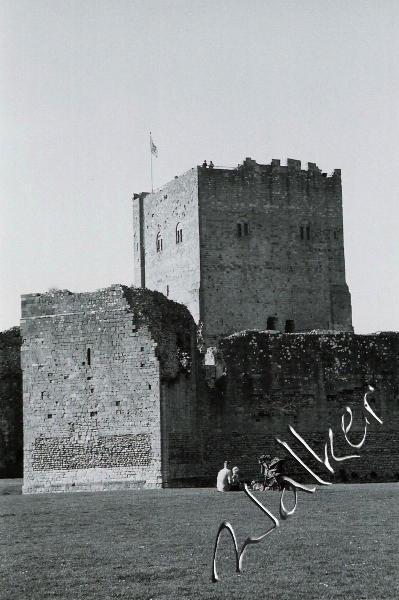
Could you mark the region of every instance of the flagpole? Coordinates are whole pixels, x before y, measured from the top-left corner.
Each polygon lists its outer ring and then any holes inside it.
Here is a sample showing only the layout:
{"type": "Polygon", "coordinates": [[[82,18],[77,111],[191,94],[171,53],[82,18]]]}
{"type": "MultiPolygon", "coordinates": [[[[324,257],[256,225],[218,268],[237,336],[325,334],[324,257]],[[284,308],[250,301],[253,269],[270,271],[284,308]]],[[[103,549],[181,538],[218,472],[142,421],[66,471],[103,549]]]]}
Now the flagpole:
{"type": "Polygon", "coordinates": [[[149,139],[150,145],[150,151],[151,169],[151,190],[153,193],[153,172],[152,157],[152,153],[151,136],[151,130],[150,133],[150,141],[149,139]]]}

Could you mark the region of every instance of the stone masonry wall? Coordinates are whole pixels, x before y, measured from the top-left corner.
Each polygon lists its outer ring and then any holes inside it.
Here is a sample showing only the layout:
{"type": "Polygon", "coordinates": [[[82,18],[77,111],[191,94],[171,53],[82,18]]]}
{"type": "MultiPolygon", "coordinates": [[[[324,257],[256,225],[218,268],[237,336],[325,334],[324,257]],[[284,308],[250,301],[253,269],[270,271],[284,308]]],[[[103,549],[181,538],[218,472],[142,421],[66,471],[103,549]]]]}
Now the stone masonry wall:
{"type": "Polygon", "coordinates": [[[198,197],[198,186],[197,169],[192,169],[181,176],[176,178],[151,194],[135,194],[133,201],[133,243],[134,251],[135,285],[162,292],[166,296],[188,307],[195,320],[199,320],[199,299],[200,277],[199,254],[198,197]],[[140,201],[142,205],[142,216],[140,221],[140,201]],[[143,260],[144,261],[145,281],[143,277],[143,260]]]}
{"type": "Polygon", "coordinates": [[[288,459],[285,472],[301,481],[313,481],[309,476],[288,453],[275,442],[275,436],[287,442],[307,464],[328,481],[390,481],[399,479],[399,334],[390,332],[370,335],[338,334],[276,334],[261,332],[244,332],[220,340],[215,367],[207,366],[209,386],[202,387],[204,484],[213,484],[216,473],[226,459],[239,466],[244,478],[251,480],[257,475],[256,457],[264,453],[288,459]],[[364,420],[361,409],[368,382],[375,386],[375,393],[370,398],[370,405],[383,422],[381,426],[371,418],[366,440],[358,452],[346,443],[341,430],[341,419],[347,405],[353,410],[354,423],[348,435],[353,444],[361,440],[364,429],[364,420]],[[331,474],[311,456],[286,428],[292,426],[322,459],[324,444],[328,439],[328,429],[332,427],[335,453],[338,457],[358,453],[361,457],[338,463],[331,461],[335,475],[331,474]]]}
{"type": "Polygon", "coordinates": [[[198,366],[196,342],[196,327],[194,321],[187,308],[165,298],[161,293],[139,289],[135,289],[128,292],[129,303],[135,313],[145,308],[145,319],[153,337],[157,342],[157,354],[160,364],[160,408],[161,430],[162,482],[163,487],[190,485],[198,476],[200,465],[200,429],[197,399],[197,388],[198,366]]]}
{"type": "MultiPolygon", "coordinates": [[[[22,296],[22,325],[23,339],[22,354],[24,403],[24,492],[95,490],[125,487],[159,487],[176,474],[162,450],[162,429],[166,429],[163,414],[174,397],[185,396],[193,379],[186,366],[191,360],[192,319],[185,308],[167,300],[159,293],[116,286],[95,293],[73,294],[67,290],[22,296]]],[[[180,425],[182,430],[189,416],[183,415],[180,425]]]]}
{"type": "Polygon", "coordinates": [[[307,331],[315,329],[352,331],[350,295],[345,280],[341,185],[341,175],[338,169],[329,178],[312,163],[308,163],[308,171],[302,170],[300,161],[288,159],[287,166],[281,166],[279,160],[273,160],[270,165],[259,165],[253,160],[247,159],[235,170],[198,168],[201,254],[201,309],[206,345],[213,345],[221,335],[227,335],[245,329],[276,329],[284,332],[286,326],[293,326],[295,331],[307,331]],[[277,319],[273,325],[268,324],[269,316],[277,319]]]}
{"type": "Polygon", "coordinates": [[[23,438],[22,425],[22,376],[20,360],[21,337],[19,328],[15,327],[0,333],[0,477],[10,478],[15,477],[22,477],[22,442],[23,438]]]}

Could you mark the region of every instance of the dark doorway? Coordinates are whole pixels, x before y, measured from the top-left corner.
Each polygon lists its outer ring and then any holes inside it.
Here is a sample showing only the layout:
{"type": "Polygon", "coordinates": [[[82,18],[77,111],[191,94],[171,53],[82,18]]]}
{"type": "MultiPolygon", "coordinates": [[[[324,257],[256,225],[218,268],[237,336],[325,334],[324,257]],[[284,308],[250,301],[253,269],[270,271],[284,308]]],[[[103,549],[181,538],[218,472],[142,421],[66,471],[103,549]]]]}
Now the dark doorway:
{"type": "Polygon", "coordinates": [[[293,333],[295,330],[294,320],[287,319],[285,325],[285,332],[288,333],[293,333]]]}
{"type": "Polygon", "coordinates": [[[267,330],[275,330],[277,327],[277,317],[268,317],[267,322],[267,330]]]}

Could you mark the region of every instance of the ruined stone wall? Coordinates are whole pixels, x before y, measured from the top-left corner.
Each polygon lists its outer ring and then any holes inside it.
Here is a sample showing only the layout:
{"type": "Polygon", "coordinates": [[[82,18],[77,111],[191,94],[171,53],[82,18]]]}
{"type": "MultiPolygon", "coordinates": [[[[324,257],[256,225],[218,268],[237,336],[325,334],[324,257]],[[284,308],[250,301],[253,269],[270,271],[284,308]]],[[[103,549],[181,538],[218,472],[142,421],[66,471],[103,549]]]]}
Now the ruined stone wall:
{"type": "Polygon", "coordinates": [[[157,354],[160,364],[160,399],[162,482],[163,487],[188,486],[197,480],[200,469],[200,415],[197,402],[198,354],[196,346],[196,328],[195,323],[188,310],[183,306],[167,299],[160,293],[137,289],[129,292],[129,303],[135,312],[145,310],[145,319],[157,344],[157,354]]]}
{"type": "Polygon", "coordinates": [[[159,291],[168,297],[188,307],[195,320],[199,320],[199,293],[200,283],[197,169],[195,168],[166,184],[160,189],[147,195],[136,194],[133,200],[133,233],[135,280],[135,286],[143,286],[143,281],[147,288],[159,291]],[[140,203],[142,203],[142,213],[140,218],[140,203]],[[145,280],[142,274],[145,270],[145,280]]]}
{"type": "MultiPolygon", "coordinates": [[[[390,481],[399,479],[399,334],[390,332],[370,335],[338,334],[278,334],[255,332],[246,332],[221,339],[215,365],[207,367],[210,386],[202,386],[204,483],[212,483],[218,470],[226,459],[240,467],[244,478],[251,480],[257,473],[256,458],[263,453],[289,458],[289,454],[275,442],[275,436],[287,442],[307,464],[328,481],[390,481]],[[354,444],[360,441],[365,428],[361,408],[368,382],[375,385],[375,393],[370,398],[370,405],[383,422],[381,426],[371,418],[365,443],[360,450],[350,448],[344,439],[341,428],[341,418],[347,405],[353,410],[354,423],[348,437],[354,444]],[[358,453],[361,457],[338,463],[331,461],[335,474],[331,474],[311,456],[287,430],[288,425],[292,426],[323,459],[324,442],[328,441],[328,429],[332,427],[335,454],[339,457],[358,453]]],[[[286,473],[295,477],[300,481],[313,481],[294,459],[289,459],[286,466],[286,473]]]]}
{"type": "Polygon", "coordinates": [[[22,442],[23,438],[22,423],[22,376],[20,360],[21,337],[19,328],[15,327],[0,333],[0,477],[12,478],[22,476],[22,442]]]}
{"type": "Polygon", "coordinates": [[[286,326],[293,326],[295,331],[317,329],[352,330],[350,297],[345,280],[341,189],[341,177],[338,169],[329,178],[310,162],[307,171],[301,169],[300,161],[288,159],[287,166],[281,166],[279,160],[273,160],[271,165],[260,165],[248,158],[237,170],[198,168],[198,177],[200,213],[202,317],[205,324],[204,333],[207,345],[211,345],[222,335],[245,329],[277,329],[284,332],[286,326]],[[269,316],[277,320],[273,326],[268,325],[269,316]]]}
{"type": "MultiPolygon", "coordinates": [[[[195,383],[185,360],[192,362],[190,352],[194,324],[187,310],[183,307],[167,300],[159,293],[117,285],[95,293],[73,294],[66,290],[52,293],[22,296],[22,325],[23,339],[22,354],[24,403],[24,492],[95,490],[124,487],[160,487],[168,478],[176,476],[168,457],[163,454],[161,440],[168,437],[162,430],[174,430],[166,426],[164,414],[174,399],[195,393],[195,383]]],[[[183,412],[178,429],[184,429],[190,416],[183,412]]],[[[180,441],[171,440],[168,452],[179,451],[174,445],[180,441]]]]}

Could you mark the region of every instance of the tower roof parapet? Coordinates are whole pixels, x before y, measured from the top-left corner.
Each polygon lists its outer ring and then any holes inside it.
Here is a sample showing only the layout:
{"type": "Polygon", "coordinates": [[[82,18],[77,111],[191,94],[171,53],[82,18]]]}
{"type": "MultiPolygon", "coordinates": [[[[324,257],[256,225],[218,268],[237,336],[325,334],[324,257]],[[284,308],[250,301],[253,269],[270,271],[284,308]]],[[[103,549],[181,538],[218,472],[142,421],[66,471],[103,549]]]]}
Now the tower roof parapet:
{"type": "Polygon", "coordinates": [[[239,173],[243,171],[265,172],[269,171],[290,172],[307,173],[312,176],[319,175],[325,178],[336,177],[340,177],[341,169],[334,169],[331,175],[329,175],[321,170],[315,162],[307,162],[307,169],[303,168],[301,160],[291,158],[287,158],[285,166],[280,159],[271,159],[270,163],[265,164],[259,163],[254,159],[250,157],[246,157],[243,162],[238,164],[237,167],[222,166],[216,164],[212,168],[202,165],[197,168],[203,173],[207,172],[208,173],[226,171],[239,173]]]}

